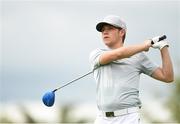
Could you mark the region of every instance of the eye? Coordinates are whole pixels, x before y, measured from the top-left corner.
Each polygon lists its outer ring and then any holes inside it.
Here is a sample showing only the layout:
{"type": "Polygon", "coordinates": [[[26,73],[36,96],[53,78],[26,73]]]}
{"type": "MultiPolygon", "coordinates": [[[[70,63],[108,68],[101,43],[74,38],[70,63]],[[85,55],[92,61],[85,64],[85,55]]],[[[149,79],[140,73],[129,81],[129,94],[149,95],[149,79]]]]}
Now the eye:
{"type": "Polygon", "coordinates": [[[106,28],[102,27],[101,31],[102,33],[105,29],[106,28]]]}
{"type": "Polygon", "coordinates": [[[105,30],[110,31],[116,29],[114,27],[110,25],[107,25],[102,27],[101,32],[104,32],[105,30]]]}
{"type": "Polygon", "coordinates": [[[111,26],[107,29],[112,30],[115,28],[111,26]]]}

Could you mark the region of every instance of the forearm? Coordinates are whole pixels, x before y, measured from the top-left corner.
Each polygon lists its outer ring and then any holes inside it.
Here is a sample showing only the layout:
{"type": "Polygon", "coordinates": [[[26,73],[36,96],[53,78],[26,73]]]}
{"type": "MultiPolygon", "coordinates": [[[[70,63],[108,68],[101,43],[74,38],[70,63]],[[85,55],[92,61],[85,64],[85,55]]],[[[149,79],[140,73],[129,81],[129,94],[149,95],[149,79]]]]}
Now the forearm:
{"type": "Polygon", "coordinates": [[[137,45],[134,45],[122,47],[118,49],[117,48],[117,52],[116,59],[121,59],[131,57],[131,56],[140,52],[145,51],[145,47],[146,49],[145,45],[141,44],[137,45]]]}
{"type": "Polygon", "coordinates": [[[171,60],[168,50],[168,49],[169,48],[165,47],[161,50],[162,65],[162,72],[167,82],[171,82],[175,79],[174,78],[173,68],[171,60]]]}
{"type": "Polygon", "coordinates": [[[173,81],[174,79],[173,67],[172,64],[171,59],[169,54],[168,49],[169,48],[165,47],[161,49],[162,66],[162,67],[157,68],[153,73],[152,76],[154,78],[161,81],[166,82],[168,83],[173,81]]]}
{"type": "Polygon", "coordinates": [[[149,43],[142,43],[142,44],[127,46],[122,47],[109,51],[106,52],[100,56],[100,64],[105,65],[103,64],[107,64],[113,61],[120,59],[127,58],[135,54],[143,51],[147,51],[148,50],[150,46],[149,43]]]}

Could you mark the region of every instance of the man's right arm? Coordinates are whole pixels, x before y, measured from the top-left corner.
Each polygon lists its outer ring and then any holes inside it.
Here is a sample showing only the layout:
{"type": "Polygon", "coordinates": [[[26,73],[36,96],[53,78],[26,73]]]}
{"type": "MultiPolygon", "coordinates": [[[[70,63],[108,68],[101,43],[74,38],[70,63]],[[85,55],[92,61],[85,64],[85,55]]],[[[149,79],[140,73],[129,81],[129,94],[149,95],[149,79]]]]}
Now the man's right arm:
{"type": "Polygon", "coordinates": [[[144,43],[136,45],[126,46],[121,47],[113,50],[104,52],[100,57],[99,59],[99,63],[102,65],[108,64],[109,63],[113,61],[125,58],[127,58],[137,53],[144,51],[148,51],[149,49],[150,46],[151,48],[151,41],[149,40],[145,41],[144,43]]]}

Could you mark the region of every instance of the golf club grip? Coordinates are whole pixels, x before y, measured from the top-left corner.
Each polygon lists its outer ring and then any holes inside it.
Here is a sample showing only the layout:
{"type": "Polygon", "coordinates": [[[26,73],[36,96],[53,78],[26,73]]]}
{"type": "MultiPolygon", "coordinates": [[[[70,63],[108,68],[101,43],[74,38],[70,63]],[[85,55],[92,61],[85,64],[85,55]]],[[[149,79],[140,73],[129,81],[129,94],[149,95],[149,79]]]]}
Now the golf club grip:
{"type": "Polygon", "coordinates": [[[151,40],[151,44],[153,44],[162,40],[163,40],[167,38],[166,35],[162,35],[162,36],[152,38],[151,40]]]}
{"type": "Polygon", "coordinates": [[[164,35],[160,37],[159,40],[159,41],[163,40],[167,38],[166,35],[164,35]]]}

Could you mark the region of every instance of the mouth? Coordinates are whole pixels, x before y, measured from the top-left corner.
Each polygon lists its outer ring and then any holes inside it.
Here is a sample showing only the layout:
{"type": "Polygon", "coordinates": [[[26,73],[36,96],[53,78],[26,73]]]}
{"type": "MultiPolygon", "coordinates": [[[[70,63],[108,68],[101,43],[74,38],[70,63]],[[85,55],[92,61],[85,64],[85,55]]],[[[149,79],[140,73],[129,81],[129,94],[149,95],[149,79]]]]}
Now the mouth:
{"type": "Polygon", "coordinates": [[[108,39],[109,37],[108,36],[104,36],[103,39],[108,39]]]}

